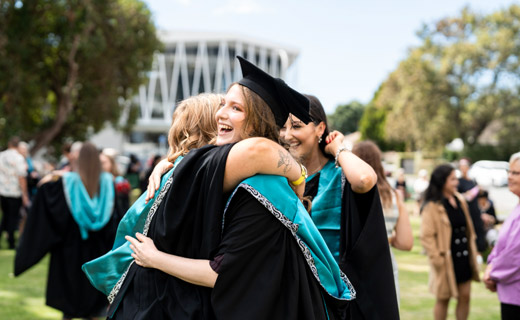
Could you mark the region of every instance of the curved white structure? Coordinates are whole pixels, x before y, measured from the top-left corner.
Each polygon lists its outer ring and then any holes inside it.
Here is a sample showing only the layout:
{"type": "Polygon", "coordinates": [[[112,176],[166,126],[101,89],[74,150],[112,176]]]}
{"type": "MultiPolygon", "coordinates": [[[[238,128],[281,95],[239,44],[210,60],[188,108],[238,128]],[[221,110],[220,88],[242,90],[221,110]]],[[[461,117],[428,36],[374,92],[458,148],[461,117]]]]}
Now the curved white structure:
{"type": "Polygon", "coordinates": [[[166,132],[171,124],[171,117],[177,101],[202,92],[224,92],[231,83],[241,78],[241,72],[239,64],[235,56],[239,55],[256,64],[265,71],[276,77],[285,78],[287,70],[298,56],[298,50],[246,37],[228,34],[176,31],[159,31],[158,35],[165,47],[164,52],[155,54],[152,69],[149,73],[149,83],[140,87],[138,101],[140,108],[140,115],[133,131],[138,132],[166,132]]]}

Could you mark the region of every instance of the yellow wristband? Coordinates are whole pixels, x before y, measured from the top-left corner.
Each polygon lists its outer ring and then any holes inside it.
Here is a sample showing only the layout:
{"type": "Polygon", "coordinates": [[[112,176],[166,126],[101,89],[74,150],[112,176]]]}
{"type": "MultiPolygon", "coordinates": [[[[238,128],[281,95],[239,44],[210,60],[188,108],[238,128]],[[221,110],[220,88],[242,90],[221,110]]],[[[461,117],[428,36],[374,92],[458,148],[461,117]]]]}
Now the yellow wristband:
{"type": "Polygon", "coordinates": [[[300,163],[301,170],[301,174],[300,178],[299,178],[295,181],[290,182],[293,186],[297,186],[304,182],[307,177],[307,169],[301,164],[300,163]]]}
{"type": "Polygon", "coordinates": [[[305,177],[304,176],[300,176],[300,178],[298,180],[290,182],[293,186],[297,186],[304,182],[305,181],[305,177]]]}

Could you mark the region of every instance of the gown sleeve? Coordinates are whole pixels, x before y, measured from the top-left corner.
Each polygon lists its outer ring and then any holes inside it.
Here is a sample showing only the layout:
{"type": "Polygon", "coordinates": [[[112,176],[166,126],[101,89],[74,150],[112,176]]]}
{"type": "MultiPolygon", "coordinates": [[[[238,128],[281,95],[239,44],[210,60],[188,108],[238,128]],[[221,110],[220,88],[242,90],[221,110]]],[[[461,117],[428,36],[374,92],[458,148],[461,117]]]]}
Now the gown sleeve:
{"type": "Polygon", "coordinates": [[[14,275],[18,276],[36,264],[57,244],[61,242],[64,234],[63,229],[66,228],[69,215],[66,214],[68,211],[64,197],[62,183],[61,179],[55,182],[50,182],[43,185],[39,188],[37,192],[27,216],[27,220],[16,253],[14,264],[14,275]]]}
{"type": "Polygon", "coordinates": [[[376,186],[367,193],[361,194],[353,192],[349,182],[345,180],[343,194],[340,239],[340,260],[339,265],[351,281],[357,292],[357,298],[351,302],[350,315],[352,319],[399,319],[399,313],[390,252],[380,197],[376,186]]]}

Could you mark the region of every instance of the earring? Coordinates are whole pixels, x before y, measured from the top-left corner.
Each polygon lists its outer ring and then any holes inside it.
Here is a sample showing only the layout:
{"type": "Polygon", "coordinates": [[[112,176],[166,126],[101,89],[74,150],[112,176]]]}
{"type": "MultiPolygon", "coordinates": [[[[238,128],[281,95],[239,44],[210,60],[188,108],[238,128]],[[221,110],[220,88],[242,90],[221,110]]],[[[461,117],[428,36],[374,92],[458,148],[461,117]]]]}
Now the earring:
{"type": "Polygon", "coordinates": [[[318,143],[321,143],[322,142],[322,138],[320,137],[318,141],[318,143]]]}

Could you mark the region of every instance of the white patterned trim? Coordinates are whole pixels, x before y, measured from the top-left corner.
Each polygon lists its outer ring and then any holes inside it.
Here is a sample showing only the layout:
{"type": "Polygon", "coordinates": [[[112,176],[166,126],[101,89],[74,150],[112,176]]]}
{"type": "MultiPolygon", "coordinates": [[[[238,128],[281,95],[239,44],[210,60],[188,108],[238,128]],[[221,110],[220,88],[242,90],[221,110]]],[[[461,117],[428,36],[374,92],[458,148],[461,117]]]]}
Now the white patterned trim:
{"type": "MultiPolygon", "coordinates": [[[[168,179],[159,193],[148,213],[143,230],[143,235],[147,236],[151,222],[158,208],[173,182],[173,178],[174,174],[172,174],[168,179]]],[[[115,298],[119,292],[124,281],[132,264],[133,264],[135,260],[132,261],[126,270],[111,291],[107,298],[110,304],[112,304],[115,298]]]]}
{"type": "Polygon", "coordinates": [[[173,182],[173,179],[174,175],[172,174],[163,187],[160,192],[149,211],[143,230],[143,235],[147,236],[151,222],[158,208],[167,192],[171,186],[173,182]]]}
{"type": "Polygon", "coordinates": [[[241,187],[248,191],[258,201],[278,220],[290,231],[298,244],[311,271],[320,285],[329,296],[339,300],[353,300],[356,296],[356,292],[354,288],[346,275],[340,270],[340,277],[350,291],[351,295],[350,299],[343,299],[335,297],[328,292],[321,282],[314,259],[310,250],[305,243],[297,234],[299,225],[294,223],[290,220],[282,213],[266,198],[258,191],[248,184],[242,183],[237,188],[237,189],[241,187]]]}
{"type": "Polygon", "coordinates": [[[112,304],[115,298],[119,292],[124,281],[127,275],[130,268],[134,262],[135,261],[131,261],[130,265],[128,267],[116,284],[112,289],[110,293],[107,298],[109,302],[109,304],[112,304]]]}

